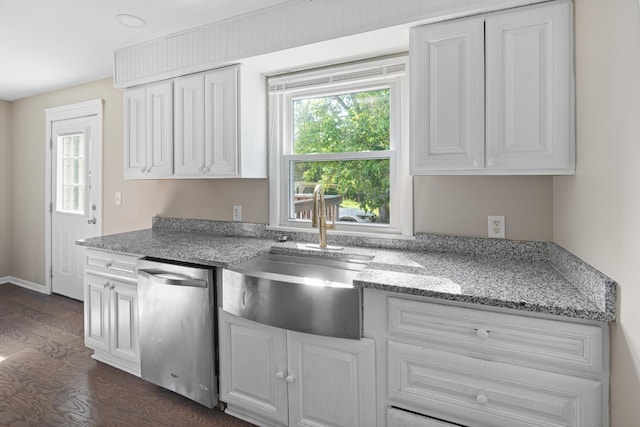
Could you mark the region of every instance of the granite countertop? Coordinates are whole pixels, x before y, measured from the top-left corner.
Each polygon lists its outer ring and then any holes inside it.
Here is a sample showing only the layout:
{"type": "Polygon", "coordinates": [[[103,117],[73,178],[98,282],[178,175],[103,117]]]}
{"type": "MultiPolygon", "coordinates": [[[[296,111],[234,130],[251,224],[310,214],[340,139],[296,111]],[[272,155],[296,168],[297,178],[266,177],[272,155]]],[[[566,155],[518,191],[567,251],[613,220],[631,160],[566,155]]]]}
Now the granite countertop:
{"type": "Polygon", "coordinates": [[[296,238],[280,244],[275,238],[276,233],[265,230],[263,226],[226,223],[205,224],[204,228],[200,222],[185,224],[164,223],[162,218],[156,225],[154,217],[154,228],[81,240],[78,244],[93,248],[170,260],[227,268],[266,252],[316,254],[321,251],[324,256],[351,257],[368,260],[370,264],[354,279],[354,286],[475,304],[599,321],[613,321],[615,317],[616,286],[615,282],[556,245],[543,242],[535,245],[523,243],[524,249],[514,251],[514,241],[497,242],[514,257],[501,256],[494,239],[418,237],[415,241],[393,242],[368,242],[357,239],[340,251],[328,252],[308,248],[305,243],[298,241],[301,233],[294,233],[296,238]],[[492,253],[487,247],[478,249],[478,245],[492,245],[494,256],[479,256],[478,253],[492,253]]]}

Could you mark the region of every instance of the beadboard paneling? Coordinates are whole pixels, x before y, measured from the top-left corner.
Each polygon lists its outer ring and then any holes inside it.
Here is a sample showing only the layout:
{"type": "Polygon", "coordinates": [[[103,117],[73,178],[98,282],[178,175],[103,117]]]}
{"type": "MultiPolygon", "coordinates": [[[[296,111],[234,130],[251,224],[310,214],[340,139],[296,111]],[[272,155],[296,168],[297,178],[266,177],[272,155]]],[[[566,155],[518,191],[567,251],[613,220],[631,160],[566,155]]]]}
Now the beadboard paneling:
{"type": "Polygon", "coordinates": [[[249,14],[199,27],[115,51],[114,83],[119,89],[214,68],[254,56],[394,26],[420,24],[539,2],[543,0],[405,0],[398,2],[383,0],[294,0],[249,14]]]}

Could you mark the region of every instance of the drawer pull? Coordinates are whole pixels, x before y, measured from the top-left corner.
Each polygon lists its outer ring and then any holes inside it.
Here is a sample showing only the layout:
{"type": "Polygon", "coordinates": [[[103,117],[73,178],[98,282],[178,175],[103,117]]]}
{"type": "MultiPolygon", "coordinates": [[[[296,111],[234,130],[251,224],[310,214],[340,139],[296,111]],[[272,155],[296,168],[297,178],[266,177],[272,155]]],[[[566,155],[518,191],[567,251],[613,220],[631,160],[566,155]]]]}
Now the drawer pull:
{"type": "Polygon", "coordinates": [[[477,337],[483,339],[488,339],[489,335],[489,333],[487,330],[483,329],[477,329],[476,332],[477,337]]]}
{"type": "Polygon", "coordinates": [[[484,395],[482,394],[480,394],[476,396],[476,401],[481,405],[487,405],[489,401],[487,397],[484,395]]]}

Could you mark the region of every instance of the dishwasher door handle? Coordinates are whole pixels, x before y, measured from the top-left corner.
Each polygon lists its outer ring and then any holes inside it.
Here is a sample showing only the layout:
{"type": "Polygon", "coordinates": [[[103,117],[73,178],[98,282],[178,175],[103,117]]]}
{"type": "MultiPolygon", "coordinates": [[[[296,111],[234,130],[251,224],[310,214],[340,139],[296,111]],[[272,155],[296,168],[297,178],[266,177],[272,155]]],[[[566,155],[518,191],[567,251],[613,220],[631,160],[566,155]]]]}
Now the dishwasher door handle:
{"type": "Polygon", "coordinates": [[[206,288],[207,286],[207,280],[194,279],[173,273],[152,270],[138,269],[138,275],[151,280],[157,284],[177,286],[197,287],[206,288]]]}

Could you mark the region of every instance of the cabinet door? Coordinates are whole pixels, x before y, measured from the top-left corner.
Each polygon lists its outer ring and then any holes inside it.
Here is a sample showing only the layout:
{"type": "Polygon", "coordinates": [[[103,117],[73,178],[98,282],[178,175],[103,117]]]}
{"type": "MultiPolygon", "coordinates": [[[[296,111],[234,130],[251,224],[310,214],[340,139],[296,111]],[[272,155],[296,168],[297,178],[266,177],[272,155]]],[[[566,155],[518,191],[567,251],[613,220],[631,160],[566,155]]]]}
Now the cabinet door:
{"type": "Polygon", "coordinates": [[[494,170],[537,170],[541,173],[574,173],[575,151],[573,123],[572,30],[571,2],[563,1],[487,16],[486,23],[487,135],[486,139],[487,167],[494,170]]]}
{"type": "Polygon", "coordinates": [[[204,77],[205,83],[205,174],[217,176],[238,176],[238,68],[233,67],[207,73],[204,77]]]}
{"type": "Polygon", "coordinates": [[[103,351],[108,352],[110,348],[109,307],[109,288],[110,284],[109,279],[88,274],[85,274],[84,299],[84,323],[85,345],[90,348],[103,351]]]}
{"type": "Polygon", "coordinates": [[[204,169],[204,118],[204,75],[196,75],[178,78],[174,82],[174,106],[175,110],[174,119],[175,130],[174,137],[174,153],[175,175],[180,176],[202,176],[204,169]]]}
{"type": "Polygon", "coordinates": [[[288,351],[289,413],[290,426],[354,426],[367,427],[376,425],[375,383],[375,345],[372,339],[353,340],[325,337],[294,332],[287,332],[288,351]]]}
{"type": "Polygon", "coordinates": [[[111,281],[110,292],[110,301],[111,335],[110,339],[111,343],[110,348],[111,354],[123,360],[127,360],[136,364],[140,363],[138,328],[137,286],[115,281],[111,281]]]}
{"type": "Polygon", "coordinates": [[[411,170],[412,174],[428,174],[446,171],[484,169],[484,18],[477,18],[434,25],[429,25],[411,29],[411,170]]]}
{"type": "Polygon", "coordinates": [[[237,409],[243,413],[248,413],[257,418],[274,421],[282,425],[288,424],[287,386],[286,334],[284,330],[260,324],[228,314],[220,308],[219,312],[220,390],[220,400],[224,401],[232,411],[237,409]]]}
{"type": "Polygon", "coordinates": [[[164,177],[172,176],[173,170],[173,81],[168,81],[152,85],[146,87],[147,125],[147,173],[149,178],[164,177]]]}
{"type": "Polygon", "coordinates": [[[124,96],[124,174],[125,178],[136,178],[145,177],[147,165],[146,139],[147,125],[146,92],[144,87],[133,89],[125,91],[124,96]]]}
{"type": "Polygon", "coordinates": [[[603,387],[600,381],[484,360],[418,346],[388,341],[388,368],[387,391],[389,400],[395,405],[403,406],[412,411],[474,427],[594,427],[602,425],[602,407],[603,387]]]}

